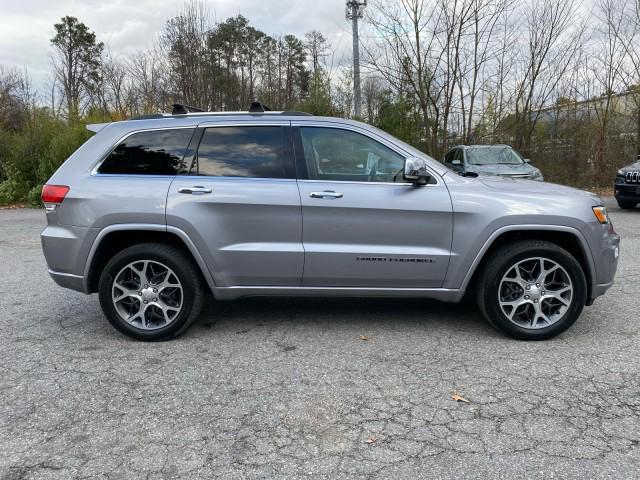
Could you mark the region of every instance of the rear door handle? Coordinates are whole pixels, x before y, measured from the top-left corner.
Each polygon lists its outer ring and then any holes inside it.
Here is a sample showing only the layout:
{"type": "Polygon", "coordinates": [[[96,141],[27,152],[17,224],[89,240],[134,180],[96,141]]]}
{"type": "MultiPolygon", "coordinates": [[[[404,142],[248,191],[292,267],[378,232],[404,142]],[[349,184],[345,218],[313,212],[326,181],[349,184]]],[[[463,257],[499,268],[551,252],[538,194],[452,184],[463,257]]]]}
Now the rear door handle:
{"type": "Polygon", "coordinates": [[[312,192],[308,195],[312,198],[328,198],[333,199],[342,198],[344,194],[333,191],[323,191],[321,192],[312,192]]]}
{"type": "Polygon", "coordinates": [[[192,187],[182,187],[178,189],[178,192],[184,194],[190,194],[197,195],[208,194],[212,193],[212,189],[210,188],[205,187],[201,186],[194,186],[192,187]]]}

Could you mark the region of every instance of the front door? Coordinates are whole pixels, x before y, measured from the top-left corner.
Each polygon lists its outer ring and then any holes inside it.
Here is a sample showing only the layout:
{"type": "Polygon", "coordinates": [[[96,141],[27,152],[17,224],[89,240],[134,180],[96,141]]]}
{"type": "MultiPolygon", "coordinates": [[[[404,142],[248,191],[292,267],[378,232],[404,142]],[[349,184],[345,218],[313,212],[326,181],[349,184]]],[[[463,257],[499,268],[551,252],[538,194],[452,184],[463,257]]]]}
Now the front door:
{"type": "Polygon", "coordinates": [[[344,128],[321,126],[301,126],[294,128],[303,219],[303,243],[305,251],[303,285],[329,287],[436,288],[442,286],[449,262],[452,231],[452,207],[448,191],[440,179],[422,187],[405,183],[402,177],[404,157],[379,138],[344,128]]]}
{"type": "Polygon", "coordinates": [[[176,177],[169,190],[166,214],[168,225],[177,227],[185,231],[196,245],[208,266],[217,286],[300,286],[304,257],[301,240],[302,222],[299,192],[296,184],[290,130],[288,123],[263,125],[250,123],[227,125],[219,124],[202,126],[200,146],[189,148],[197,152],[190,174],[176,177]]]}

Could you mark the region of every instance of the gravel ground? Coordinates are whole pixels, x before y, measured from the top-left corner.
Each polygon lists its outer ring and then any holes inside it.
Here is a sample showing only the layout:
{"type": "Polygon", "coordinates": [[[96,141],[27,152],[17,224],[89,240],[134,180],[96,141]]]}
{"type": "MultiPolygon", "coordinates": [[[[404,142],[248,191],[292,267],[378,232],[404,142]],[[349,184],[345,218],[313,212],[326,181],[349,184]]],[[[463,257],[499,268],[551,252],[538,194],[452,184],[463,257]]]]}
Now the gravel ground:
{"type": "Polygon", "coordinates": [[[640,291],[640,211],[611,210],[613,221],[622,238],[622,255],[615,286],[594,304],[568,332],[553,340],[532,344],[504,338],[483,321],[473,304],[451,305],[421,300],[303,299],[253,299],[209,305],[198,324],[177,341],[149,344],[129,340],[112,329],[101,314],[97,298],[61,289],[47,276],[38,236],[44,224],[44,213],[36,210],[0,210],[0,478],[185,478],[274,479],[307,478],[452,478],[638,478],[640,474],[640,372],[637,305],[640,291]],[[461,394],[469,403],[452,401],[452,391],[461,394]]]}

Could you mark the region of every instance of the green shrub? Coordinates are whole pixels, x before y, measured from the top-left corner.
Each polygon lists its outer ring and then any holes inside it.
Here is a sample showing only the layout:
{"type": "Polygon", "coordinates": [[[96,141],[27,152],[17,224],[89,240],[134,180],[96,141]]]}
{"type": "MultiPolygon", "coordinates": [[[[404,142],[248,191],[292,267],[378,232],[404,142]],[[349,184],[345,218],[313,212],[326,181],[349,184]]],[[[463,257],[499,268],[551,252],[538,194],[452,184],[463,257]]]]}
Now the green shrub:
{"type": "Polygon", "coordinates": [[[84,123],[68,124],[50,114],[48,110],[38,108],[30,112],[29,120],[23,129],[17,132],[0,131],[0,171],[2,175],[0,186],[0,204],[23,203],[38,205],[41,187],[62,163],[83,143],[89,138],[90,134],[86,129],[84,123]]]}

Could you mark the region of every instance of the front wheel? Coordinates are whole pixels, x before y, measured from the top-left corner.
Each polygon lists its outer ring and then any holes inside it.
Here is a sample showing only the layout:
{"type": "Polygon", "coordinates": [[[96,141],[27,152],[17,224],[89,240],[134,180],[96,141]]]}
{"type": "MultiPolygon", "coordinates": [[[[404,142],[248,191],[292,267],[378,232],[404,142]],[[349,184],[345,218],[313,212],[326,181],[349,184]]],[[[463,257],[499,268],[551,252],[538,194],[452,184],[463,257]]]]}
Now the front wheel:
{"type": "Polygon", "coordinates": [[[629,201],[617,200],[617,202],[620,208],[623,209],[633,209],[636,207],[637,203],[638,202],[629,201]]]}
{"type": "Polygon", "coordinates": [[[578,261],[568,252],[555,244],[544,241],[524,241],[500,248],[489,257],[479,277],[477,296],[479,308],[490,323],[503,332],[514,338],[526,340],[543,340],[556,336],[570,327],[579,317],[586,302],[587,285],[585,275],[578,261]]]}
{"type": "Polygon", "coordinates": [[[100,277],[98,292],[101,306],[110,323],[121,332],[136,339],[148,341],[164,340],[176,337],[185,332],[198,316],[202,306],[203,290],[200,274],[191,260],[180,250],[171,246],[159,244],[140,244],[125,249],[117,254],[107,263],[100,277]]]}

